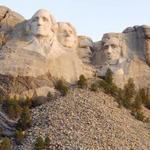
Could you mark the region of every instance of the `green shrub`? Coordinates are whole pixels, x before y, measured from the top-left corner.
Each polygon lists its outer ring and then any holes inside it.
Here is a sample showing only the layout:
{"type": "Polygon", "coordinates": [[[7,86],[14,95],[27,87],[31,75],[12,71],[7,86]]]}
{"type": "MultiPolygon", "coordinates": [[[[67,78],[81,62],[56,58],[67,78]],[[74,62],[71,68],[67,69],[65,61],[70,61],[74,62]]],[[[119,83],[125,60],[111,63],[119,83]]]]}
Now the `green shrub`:
{"type": "Polygon", "coordinates": [[[87,80],[84,75],[80,75],[79,79],[77,83],[79,88],[83,88],[87,87],[87,80]]]}
{"type": "Polygon", "coordinates": [[[93,83],[92,85],[91,83],[91,87],[90,90],[96,92],[98,89],[98,84],[97,83],[93,83]]]}
{"type": "Polygon", "coordinates": [[[5,100],[5,102],[3,103],[3,107],[5,111],[9,117],[9,118],[13,119],[17,119],[20,115],[22,111],[22,109],[20,105],[19,106],[19,101],[15,99],[9,99],[5,100]]]}
{"type": "Polygon", "coordinates": [[[28,97],[25,98],[27,99],[20,99],[19,101],[19,105],[22,107],[26,106],[30,108],[31,108],[32,104],[32,99],[28,97]]]}
{"type": "Polygon", "coordinates": [[[134,81],[133,83],[133,79],[130,78],[127,83],[127,85],[126,83],[123,90],[121,90],[120,99],[121,103],[124,107],[128,109],[132,108],[132,101],[136,93],[134,81]]]}
{"type": "Polygon", "coordinates": [[[68,92],[68,86],[63,82],[65,81],[59,80],[56,82],[55,88],[60,92],[62,96],[66,96],[68,92]]]}
{"type": "Polygon", "coordinates": [[[47,135],[45,139],[45,145],[47,150],[50,146],[50,143],[51,141],[49,137],[47,135]]]}
{"type": "Polygon", "coordinates": [[[20,129],[18,130],[16,130],[16,134],[15,139],[16,137],[16,142],[18,145],[22,144],[23,140],[25,137],[25,131],[23,131],[20,129]]]}
{"type": "Polygon", "coordinates": [[[6,138],[3,138],[2,142],[0,144],[0,150],[12,150],[11,147],[11,142],[9,138],[5,137],[6,138]]]}
{"type": "Polygon", "coordinates": [[[130,109],[131,107],[131,101],[129,99],[123,98],[121,104],[122,102],[122,104],[125,108],[130,109]]]}
{"type": "Polygon", "coordinates": [[[127,98],[125,99],[131,100],[134,96],[136,93],[135,86],[134,82],[132,78],[129,78],[128,82],[127,83],[126,85],[125,83],[124,90],[124,96],[127,98]]]}
{"type": "Polygon", "coordinates": [[[141,109],[142,104],[142,100],[143,100],[142,96],[140,92],[139,91],[136,95],[135,99],[132,105],[132,109],[139,110],[141,109]]]}
{"type": "Polygon", "coordinates": [[[140,121],[144,122],[148,119],[144,116],[143,112],[139,111],[132,111],[131,113],[136,119],[140,121]]]}
{"type": "Polygon", "coordinates": [[[113,73],[112,73],[111,69],[108,68],[107,72],[106,72],[104,80],[109,84],[112,84],[113,82],[113,76],[112,78],[113,73]]]}
{"type": "Polygon", "coordinates": [[[21,115],[19,120],[18,121],[17,127],[23,130],[24,130],[30,127],[32,122],[31,114],[29,109],[26,105],[26,107],[24,107],[21,115]]]}
{"type": "Polygon", "coordinates": [[[45,143],[42,137],[38,137],[36,140],[34,150],[45,150],[46,146],[45,147],[45,143]]]}
{"type": "Polygon", "coordinates": [[[47,100],[49,101],[53,99],[53,96],[51,92],[49,91],[47,95],[47,100]]]}
{"type": "Polygon", "coordinates": [[[108,94],[109,94],[115,97],[118,95],[118,87],[113,83],[110,84],[104,80],[100,80],[102,81],[99,81],[98,86],[99,88],[103,88],[105,93],[108,94]]]}

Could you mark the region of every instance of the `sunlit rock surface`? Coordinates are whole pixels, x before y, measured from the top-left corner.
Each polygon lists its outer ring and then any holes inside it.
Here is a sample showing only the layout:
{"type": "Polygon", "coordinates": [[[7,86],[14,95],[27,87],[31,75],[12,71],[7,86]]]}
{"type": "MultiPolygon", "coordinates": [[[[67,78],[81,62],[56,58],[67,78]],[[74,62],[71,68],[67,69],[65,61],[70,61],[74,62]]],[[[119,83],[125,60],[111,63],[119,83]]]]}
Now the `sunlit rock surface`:
{"type": "Polygon", "coordinates": [[[150,78],[149,55],[150,51],[149,42],[149,37],[150,27],[146,26],[135,26],[132,28],[128,28],[123,31],[123,33],[111,33],[105,34],[100,42],[96,43],[96,50],[94,55],[93,62],[96,66],[98,75],[100,76],[104,76],[108,68],[110,68],[113,72],[114,80],[117,85],[121,87],[126,83],[129,78],[133,78],[134,81],[137,87],[149,87],[150,85],[149,76],[150,78]]]}
{"type": "MultiPolygon", "coordinates": [[[[7,42],[2,46],[0,53],[0,74],[9,78],[13,77],[15,81],[19,77],[24,79],[28,78],[32,80],[34,77],[34,81],[39,83],[36,87],[32,86],[28,90],[32,91],[37,90],[37,88],[43,89],[43,86],[49,87],[53,87],[52,79],[61,79],[65,80],[70,83],[74,83],[78,80],[80,75],[83,74],[87,77],[91,77],[93,73],[92,69],[84,64],[78,55],[76,48],[77,44],[77,37],[75,33],[73,33],[73,27],[68,23],[57,23],[54,17],[46,10],[42,10],[44,9],[38,11],[33,15],[31,19],[27,20],[23,20],[22,22],[17,24],[9,34],[7,42]],[[39,77],[42,80],[48,80],[44,85],[39,82],[39,77]]],[[[13,89],[13,87],[8,86],[7,90],[1,85],[1,91],[8,91],[8,89],[13,89]]],[[[18,93],[24,93],[24,91],[20,91],[20,87],[18,93]]]]}

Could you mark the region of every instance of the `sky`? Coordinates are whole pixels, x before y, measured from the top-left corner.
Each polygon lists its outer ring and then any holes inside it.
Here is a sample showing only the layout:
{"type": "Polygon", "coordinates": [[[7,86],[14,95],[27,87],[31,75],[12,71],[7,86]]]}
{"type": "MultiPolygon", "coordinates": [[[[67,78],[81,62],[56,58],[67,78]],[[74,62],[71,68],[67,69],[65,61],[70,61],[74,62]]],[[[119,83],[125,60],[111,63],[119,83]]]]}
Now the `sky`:
{"type": "Polygon", "coordinates": [[[39,9],[46,9],[50,11],[54,16],[58,22],[60,21],[69,22],[75,27],[78,35],[85,35],[90,37],[94,40],[92,41],[100,41],[104,33],[113,32],[121,32],[127,27],[137,25],[150,25],[150,0],[0,0],[0,5],[2,5],[6,6],[15,11],[16,11],[22,15],[27,19],[30,19],[35,12],[39,9]]]}

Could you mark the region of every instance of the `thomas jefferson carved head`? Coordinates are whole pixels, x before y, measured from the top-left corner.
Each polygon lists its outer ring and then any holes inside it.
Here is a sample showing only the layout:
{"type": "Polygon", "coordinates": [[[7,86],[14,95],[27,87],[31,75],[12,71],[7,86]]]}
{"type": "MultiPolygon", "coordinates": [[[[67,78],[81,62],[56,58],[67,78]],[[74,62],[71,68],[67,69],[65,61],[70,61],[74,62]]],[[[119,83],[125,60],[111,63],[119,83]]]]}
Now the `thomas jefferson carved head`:
{"type": "Polygon", "coordinates": [[[106,34],[103,36],[102,43],[102,51],[106,61],[110,64],[113,64],[118,62],[119,60],[119,59],[123,58],[126,54],[126,50],[127,49],[123,48],[123,44],[122,37],[117,34],[109,33],[111,34],[106,34]]]}
{"type": "Polygon", "coordinates": [[[58,22],[58,36],[57,34],[59,42],[65,47],[71,48],[75,48],[77,45],[77,40],[78,42],[76,32],[73,26],[69,23],[62,22],[58,22]]]}
{"type": "Polygon", "coordinates": [[[33,35],[37,37],[51,37],[53,36],[55,32],[56,22],[52,15],[46,10],[42,9],[40,10],[38,10],[33,16],[29,22],[30,30],[33,35]]]}

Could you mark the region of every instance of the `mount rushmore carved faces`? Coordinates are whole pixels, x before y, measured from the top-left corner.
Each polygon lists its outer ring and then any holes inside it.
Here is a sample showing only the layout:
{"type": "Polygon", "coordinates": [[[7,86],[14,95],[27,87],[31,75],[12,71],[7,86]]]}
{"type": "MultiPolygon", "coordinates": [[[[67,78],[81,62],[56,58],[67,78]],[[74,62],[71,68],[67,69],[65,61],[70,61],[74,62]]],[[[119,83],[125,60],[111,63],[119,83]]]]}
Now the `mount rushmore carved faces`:
{"type": "Polygon", "coordinates": [[[73,48],[73,49],[77,47],[77,37],[76,32],[73,26],[69,23],[62,22],[58,22],[58,39],[61,44],[65,47],[69,48],[73,48]]]}
{"type": "Polygon", "coordinates": [[[56,34],[55,29],[55,25],[57,25],[52,15],[46,10],[41,10],[37,11],[30,20],[27,20],[25,24],[22,23],[20,28],[16,28],[16,32],[20,33],[21,35],[19,36],[13,33],[12,34],[12,38],[8,41],[3,49],[0,54],[1,55],[6,59],[1,60],[0,59],[2,68],[1,71],[3,73],[8,73],[16,76],[19,75],[34,76],[36,77],[44,74],[49,71],[47,59],[50,57],[59,53],[60,55],[60,51],[64,51],[60,48],[58,49],[59,45],[57,45],[56,34]],[[26,32],[18,32],[23,29],[24,27],[26,32]],[[50,52],[54,54],[51,56],[50,52]],[[57,50],[55,54],[54,52],[57,50]]]}

